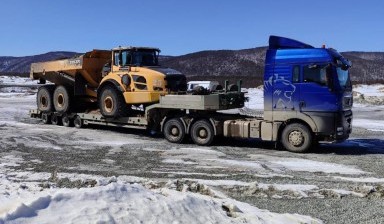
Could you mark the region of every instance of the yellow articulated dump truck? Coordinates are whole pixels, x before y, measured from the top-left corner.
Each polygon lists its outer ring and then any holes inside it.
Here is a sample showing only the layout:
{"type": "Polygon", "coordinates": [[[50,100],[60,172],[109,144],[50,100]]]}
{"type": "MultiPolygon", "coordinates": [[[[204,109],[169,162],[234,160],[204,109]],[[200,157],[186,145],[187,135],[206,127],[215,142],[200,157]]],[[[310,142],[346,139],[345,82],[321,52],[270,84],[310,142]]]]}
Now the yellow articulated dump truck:
{"type": "Polygon", "coordinates": [[[41,84],[49,81],[55,85],[45,85],[39,88],[37,95],[37,109],[43,112],[57,112],[62,113],[77,112],[84,109],[83,105],[90,105],[86,102],[97,102],[102,115],[106,117],[112,117],[117,118],[129,115],[132,106],[146,106],[154,103],[159,102],[160,96],[174,92],[185,91],[187,87],[185,76],[176,70],[159,66],[158,58],[160,50],[156,48],[138,47],[119,47],[110,51],[104,50],[94,50],[75,58],[66,59],[32,64],[30,75],[31,79],[35,80],[39,79],[41,84]]]}

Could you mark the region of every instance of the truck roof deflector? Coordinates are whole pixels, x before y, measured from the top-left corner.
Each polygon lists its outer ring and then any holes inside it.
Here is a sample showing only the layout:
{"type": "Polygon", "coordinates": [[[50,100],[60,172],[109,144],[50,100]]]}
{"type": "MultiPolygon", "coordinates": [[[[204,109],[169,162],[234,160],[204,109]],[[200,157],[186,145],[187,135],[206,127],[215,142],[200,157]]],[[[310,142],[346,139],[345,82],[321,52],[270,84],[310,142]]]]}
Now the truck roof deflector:
{"type": "Polygon", "coordinates": [[[314,48],[313,46],[303,43],[302,42],[287,38],[284,37],[274,36],[271,35],[269,39],[269,49],[288,49],[307,48],[314,48]]]}

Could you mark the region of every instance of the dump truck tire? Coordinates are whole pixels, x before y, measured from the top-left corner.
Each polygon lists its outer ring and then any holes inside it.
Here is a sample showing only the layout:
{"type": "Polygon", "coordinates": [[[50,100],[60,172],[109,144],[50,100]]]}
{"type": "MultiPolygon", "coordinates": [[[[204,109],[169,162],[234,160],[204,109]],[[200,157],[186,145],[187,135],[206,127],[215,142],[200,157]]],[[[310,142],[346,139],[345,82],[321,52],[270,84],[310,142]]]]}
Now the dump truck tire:
{"type": "Polygon", "coordinates": [[[38,110],[42,111],[43,112],[49,112],[53,111],[53,86],[43,86],[38,89],[36,101],[38,110]]]}
{"type": "Polygon", "coordinates": [[[211,144],[214,138],[214,131],[213,127],[210,123],[209,121],[202,119],[204,120],[199,120],[194,123],[191,128],[190,134],[192,139],[195,144],[199,145],[206,146],[211,144]]]}
{"type": "Polygon", "coordinates": [[[55,89],[53,96],[53,99],[54,107],[57,112],[64,113],[70,111],[71,101],[71,95],[69,89],[63,86],[57,86],[55,89]]]}
{"type": "Polygon", "coordinates": [[[165,122],[163,130],[163,133],[165,137],[169,142],[176,143],[180,143],[184,140],[185,134],[185,129],[183,124],[180,119],[174,118],[172,119],[170,119],[165,122]]]}
{"type": "Polygon", "coordinates": [[[103,88],[100,92],[99,103],[99,107],[102,115],[106,117],[113,117],[115,118],[127,116],[128,112],[127,106],[125,101],[121,93],[120,94],[116,88],[111,85],[107,85],[103,87],[103,88]]]}
{"type": "Polygon", "coordinates": [[[281,136],[281,142],[285,149],[292,152],[301,153],[306,152],[311,148],[313,137],[312,139],[312,134],[308,127],[302,124],[297,123],[294,123],[287,125],[284,129],[281,136]]]}

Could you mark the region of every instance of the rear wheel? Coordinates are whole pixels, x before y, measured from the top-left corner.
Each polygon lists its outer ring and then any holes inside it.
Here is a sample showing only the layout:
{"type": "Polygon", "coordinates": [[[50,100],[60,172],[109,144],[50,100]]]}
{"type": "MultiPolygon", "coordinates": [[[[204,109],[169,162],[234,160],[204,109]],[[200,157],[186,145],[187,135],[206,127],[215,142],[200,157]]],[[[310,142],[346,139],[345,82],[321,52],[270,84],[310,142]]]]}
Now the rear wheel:
{"type": "Polygon", "coordinates": [[[65,113],[62,117],[62,121],[61,119],[63,126],[67,127],[71,127],[72,126],[72,122],[68,115],[66,114],[65,113]]]}
{"type": "Polygon", "coordinates": [[[122,94],[117,91],[116,88],[111,85],[106,85],[100,92],[99,103],[99,107],[101,112],[103,116],[108,117],[122,117],[127,115],[128,108],[122,95],[122,94]]]}
{"type": "Polygon", "coordinates": [[[78,116],[76,116],[74,120],[74,126],[77,128],[82,128],[83,127],[83,123],[82,119],[78,116]]]}
{"type": "Polygon", "coordinates": [[[37,96],[36,101],[38,110],[42,111],[43,112],[49,112],[53,111],[53,86],[43,86],[41,87],[40,87],[37,93],[37,96]]]}
{"type": "Polygon", "coordinates": [[[283,131],[281,137],[281,142],[285,149],[292,152],[298,152],[300,153],[307,152],[310,148],[312,144],[312,136],[311,132],[308,127],[302,124],[297,123],[293,123],[286,126],[283,131]]]}
{"type": "Polygon", "coordinates": [[[210,145],[212,142],[214,138],[214,131],[213,127],[208,120],[199,120],[192,125],[191,130],[191,137],[194,142],[198,145],[210,145]]]}
{"type": "Polygon", "coordinates": [[[172,118],[174,119],[167,120],[165,124],[164,125],[163,132],[165,137],[169,142],[176,143],[180,143],[184,140],[185,134],[185,129],[180,119],[172,118]]]}
{"type": "Polygon", "coordinates": [[[41,119],[43,122],[43,124],[50,124],[51,122],[50,116],[46,113],[42,113],[41,118],[41,119]]]}
{"type": "Polygon", "coordinates": [[[55,110],[58,112],[64,113],[69,111],[70,110],[71,102],[71,95],[69,89],[63,86],[57,86],[55,89],[53,96],[53,101],[55,110]]]}
{"type": "Polygon", "coordinates": [[[54,114],[51,115],[51,123],[54,125],[61,125],[61,120],[60,120],[58,115],[54,113],[54,114]]]}

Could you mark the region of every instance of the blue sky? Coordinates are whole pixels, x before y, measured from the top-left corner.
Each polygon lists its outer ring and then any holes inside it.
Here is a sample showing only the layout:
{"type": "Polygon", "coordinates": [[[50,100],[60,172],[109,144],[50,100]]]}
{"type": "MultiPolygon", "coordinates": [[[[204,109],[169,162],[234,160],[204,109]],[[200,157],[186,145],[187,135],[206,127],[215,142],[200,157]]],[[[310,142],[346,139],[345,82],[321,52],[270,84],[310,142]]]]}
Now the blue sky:
{"type": "Polygon", "coordinates": [[[192,0],[188,1],[174,0],[114,0],[110,1],[100,0],[67,0],[63,1],[43,0],[2,0],[0,8],[0,56],[23,56],[61,50],[83,52],[94,49],[110,49],[117,46],[151,46],[161,48],[164,55],[180,55],[203,50],[232,49],[243,49],[267,45],[269,35],[287,36],[320,47],[323,43],[340,51],[384,51],[384,1],[377,0],[365,1],[350,0],[326,1],[291,0],[192,0]]]}

